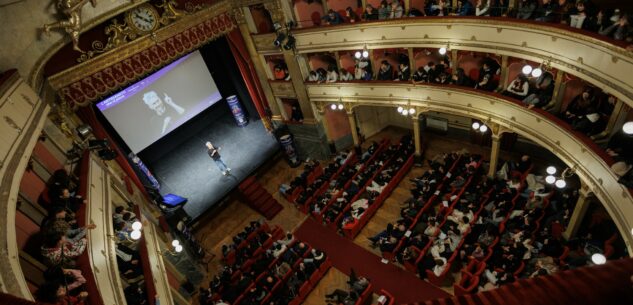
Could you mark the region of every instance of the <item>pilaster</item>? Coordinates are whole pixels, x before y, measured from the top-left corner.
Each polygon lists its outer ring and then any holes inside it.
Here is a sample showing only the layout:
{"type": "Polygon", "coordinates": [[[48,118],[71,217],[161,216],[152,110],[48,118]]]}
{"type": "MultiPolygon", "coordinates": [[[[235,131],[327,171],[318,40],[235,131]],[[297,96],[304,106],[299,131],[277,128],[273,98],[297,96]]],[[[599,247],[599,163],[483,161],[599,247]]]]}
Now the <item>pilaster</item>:
{"type": "Polygon", "coordinates": [[[579,190],[579,196],[573,212],[571,216],[570,221],[563,235],[564,239],[569,239],[575,237],[589,208],[591,204],[591,198],[593,194],[581,180],[581,187],[579,190]]]}

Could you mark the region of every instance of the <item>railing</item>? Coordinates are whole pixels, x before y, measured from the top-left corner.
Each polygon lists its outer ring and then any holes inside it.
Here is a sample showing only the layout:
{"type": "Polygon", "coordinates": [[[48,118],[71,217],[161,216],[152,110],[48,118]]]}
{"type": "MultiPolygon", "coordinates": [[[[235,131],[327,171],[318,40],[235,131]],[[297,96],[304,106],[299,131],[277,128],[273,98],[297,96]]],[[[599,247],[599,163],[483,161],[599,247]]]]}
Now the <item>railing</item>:
{"type": "Polygon", "coordinates": [[[519,101],[494,93],[450,85],[418,84],[395,82],[370,81],[327,84],[307,84],[308,94],[312,102],[344,102],[351,103],[353,107],[360,106],[388,106],[393,107],[411,104],[428,110],[474,118],[489,124],[495,124],[510,132],[515,132],[533,141],[554,153],[573,170],[590,188],[605,206],[624,237],[629,251],[633,250],[633,237],[630,233],[633,226],[633,197],[627,188],[618,183],[618,179],[609,167],[614,162],[606,153],[587,136],[571,129],[569,125],[548,112],[538,109],[529,110],[519,101]]]}

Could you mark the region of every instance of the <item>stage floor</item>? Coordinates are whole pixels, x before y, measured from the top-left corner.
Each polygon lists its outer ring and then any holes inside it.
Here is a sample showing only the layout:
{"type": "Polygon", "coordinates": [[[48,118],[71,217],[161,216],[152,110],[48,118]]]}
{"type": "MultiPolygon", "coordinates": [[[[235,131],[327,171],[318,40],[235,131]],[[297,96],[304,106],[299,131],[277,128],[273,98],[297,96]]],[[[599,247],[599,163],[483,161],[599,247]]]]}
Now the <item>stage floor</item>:
{"type": "Polygon", "coordinates": [[[232,115],[224,115],[197,134],[191,137],[178,147],[165,155],[159,161],[152,164],[154,173],[161,185],[161,194],[173,193],[189,199],[184,209],[192,219],[196,219],[221,199],[257,168],[269,159],[278,149],[278,144],[274,136],[268,133],[259,119],[253,120],[246,127],[238,127],[232,115]],[[205,144],[208,140],[217,147],[221,147],[220,154],[231,171],[230,176],[224,176],[209,156],[205,144]]]}

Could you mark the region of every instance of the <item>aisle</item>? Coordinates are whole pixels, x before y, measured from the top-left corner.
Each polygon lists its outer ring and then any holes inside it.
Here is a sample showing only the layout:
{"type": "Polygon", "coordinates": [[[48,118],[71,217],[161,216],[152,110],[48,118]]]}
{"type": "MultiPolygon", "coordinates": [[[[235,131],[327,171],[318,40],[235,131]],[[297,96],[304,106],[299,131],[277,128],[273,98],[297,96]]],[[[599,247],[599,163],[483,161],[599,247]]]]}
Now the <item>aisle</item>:
{"type": "Polygon", "coordinates": [[[332,261],[335,268],[349,275],[352,267],[357,274],[367,277],[375,287],[374,292],[378,293],[381,288],[390,292],[396,299],[397,304],[418,302],[451,296],[439,288],[420,279],[415,275],[392,264],[382,264],[381,258],[357,245],[350,240],[339,235],[308,217],[294,233],[297,237],[313,246],[326,252],[332,261]]]}

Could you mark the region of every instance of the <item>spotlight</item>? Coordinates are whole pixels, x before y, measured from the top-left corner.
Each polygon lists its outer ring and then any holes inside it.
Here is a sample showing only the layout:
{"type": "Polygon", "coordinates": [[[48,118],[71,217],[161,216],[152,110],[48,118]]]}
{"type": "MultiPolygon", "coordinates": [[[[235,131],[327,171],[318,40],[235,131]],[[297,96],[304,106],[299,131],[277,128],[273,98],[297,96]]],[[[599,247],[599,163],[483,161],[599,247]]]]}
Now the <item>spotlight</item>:
{"type": "Polygon", "coordinates": [[[281,33],[278,33],[276,38],[275,39],[273,43],[276,47],[281,47],[282,44],[286,37],[286,35],[285,34],[280,32],[281,33]]]}
{"type": "Polygon", "coordinates": [[[99,140],[89,140],[88,143],[88,149],[104,149],[108,148],[108,140],[106,139],[103,139],[99,140]]]}
{"type": "Polygon", "coordinates": [[[344,109],[344,105],[342,104],[338,104],[338,108],[339,110],[343,110],[344,109]]]}
{"type": "Polygon", "coordinates": [[[276,21],[273,25],[275,31],[277,31],[281,29],[282,28],[281,24],[280,24],[277,22],[276,21]]]}
{"type": "Polygon", "coordinates": [[[472,128],[476,130],[478,130],[480,126],[481,126],[479,122],[475,122],[472,124],[472,128]]]}
{"type": "Polygon", "coordinates": [[[360,59],[362,55],[360,51],[356,51],[354,54],[354,56],[356,59],[360,59]]]}
{"type": "Polygon", "coordinates": [[[142,227],[142,223],[138,221],[135,221],[132,225],[133,230],[138,231],[140,231],[142,227]]]}
{"type": "Polygon", "coordinates": [[[296,41],[296,40],[293,35],[288,35],[288,38],[285,45],[282,47],[286,50],[290,50],[294,49],[296,41]]]}
{"type": "Polygon", "coordinates": [[[555,183],[556,187],[559,187],[557,188],[561,189],[566,187],[566,183],[565,180],[561,179],[558,179],[555,183]]]}
{"type": "Polygon", "coordinates": [[[178,245],[174,247],[175,252],[179,253],[182,252],[183,248],[182,245],[178,245]]]}
{"type": "Polygon", "coordinates": [[[399,106],[397,109],[398,113],[402,113],[404,109],[403,107],[399,106]]]}
{"type": "Polygon", "coordinates": [[[479,132],[485,133],[488,129],[489,128],[485,125],[481,125],[479,129],[481,131],[479,132]]]}
{"type": "Polygon", "coordinates": [[[540,77],[541,76],[543,72],[541,68],[537,68],[535,69],[531,72],[531,75],[536,78],[540,77]]]}
{"type": "Polygon", "coordinates": [[[630,121],[625,123],[622,128],[624,133],[629,135],[633,134],[633,121],[630,121]]]}
{"type": "Polygon", "coordinates": [[[552,175],[547,175],[549,176],[546,176],[545,180],[548,184],[552,184],[556,182],[556,178],[552,175]]]}
{"type": "Polygon", "coordinates": [[[601,265],[606,263],[606,258],[603,254],[597,253],[596,253],[591,256],[591,258],[592,262],[597,265],[601,265]]]}
{"type": "Polygon", "coordinates": [[[364,58],[368,58],[369,56],[369,52],[366,50],[365,49],[362,53],[362,57],[364,58]]]}
{"type": "Polygon", "coordinates": [[[557,171],[555,167],[553,166],[549,166],[548,168],[547,166],[546,172],[550,175],[554,175],[556,172],[557,171]]]}
{"type": "Polygon", "coordinates": [[[415,114],[415,109],[414,108],[410,108],[409,111],[410,114],[415,114]]]}
{"type": "Polygon", "coordinates": [[[530,75],[530,74],[533,70],[533,68],[529,65],[526,64],[522,69],[522,73],[526,75],[530,75]]]}
{"type": "Polygon", "coordinates": [[[177,247],[179,244],[180,246],[180,244],[179,240],[175,239],[174,239],[171,244],[173,247],[177,247]]]}
{"type": "Polygon", "coordinates": [[[141,231],[137,230],[135,230],[131,232],[130,237],[134,240],[136,240],[140,239],[141,235],[141,231]]]}
{"type": "Polygon", "coordinates": [[[442,46],[439,50],[439,54],[441,55],[445,55],[447,51],[447,48],[443,47],[442,46]]]}
{"type": "Polygon", "coordinates": [[[76,128],[76,131],[79,136],[82,140],[87,139],[92,131],[92,128],[88,125],[81,125],[76,128]]]}
{"type": "Polygon", "coordinates": [[[331,104],[330,107],[332,110],[336,110],[337,108],[336,104],[331,104]]]}

